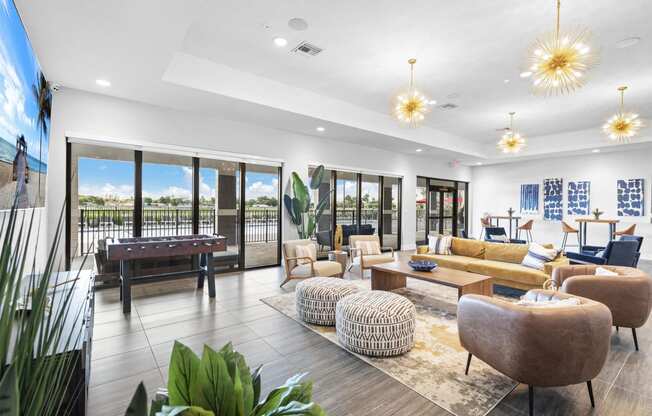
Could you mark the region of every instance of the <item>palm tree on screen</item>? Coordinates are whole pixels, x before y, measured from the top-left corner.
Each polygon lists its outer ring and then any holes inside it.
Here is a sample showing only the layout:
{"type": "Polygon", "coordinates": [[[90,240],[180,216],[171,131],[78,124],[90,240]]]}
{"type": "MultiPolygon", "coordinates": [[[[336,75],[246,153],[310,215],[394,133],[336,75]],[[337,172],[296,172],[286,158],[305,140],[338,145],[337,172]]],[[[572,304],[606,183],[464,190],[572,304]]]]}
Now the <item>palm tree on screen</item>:
{"type": "MultiPolygon", "coordinates": [[[[32,85],[33,94],[38,106],[37,125],[39,132],[39,163],[42,163],[42,146],[43,138],[47,136],[51,114],[52,102],[52,94],[50,84],[46,79],[43,73],[40,70],[37,76],[37,85],[32,85]]],[[[39,166],[37,201],[37,205],[41,198],[41,188],[40,183],[41,179],[40,170],[41,166],[39,166]]]]}

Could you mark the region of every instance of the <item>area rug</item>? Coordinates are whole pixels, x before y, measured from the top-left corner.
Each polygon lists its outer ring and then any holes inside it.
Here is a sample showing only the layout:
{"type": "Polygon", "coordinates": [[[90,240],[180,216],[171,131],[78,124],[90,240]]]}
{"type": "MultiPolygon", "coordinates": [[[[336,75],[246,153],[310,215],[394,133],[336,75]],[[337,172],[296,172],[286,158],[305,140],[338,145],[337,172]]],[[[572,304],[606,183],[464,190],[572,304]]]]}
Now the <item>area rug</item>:
{"type": "MultiPolygon", "coordinates": [[[[407,288],[393,291],[408,298],[415,304],[417,311],[414,349],[401,356],[389,358],[374,358],[351,353],[390,376],[439,406],[458,416],[483,416],[490,412],[498,403],[516,387],[517,383],[493,369],[479,360],[473,360],[468,377],[464,373],[468,353],[461,347],[458,336],[456,314],[457,291],[441,286],[415,280],[409,279],[407,288]]],[[[265,303],[336,344],[339,345],[334,327],[325,327],[307,324],[297,319],[294,292],[282,295],[261,299],[265,303]]],[[[356,284],[369,289],[370,284],[369,280],[362,281],[358,280],[356,284]]]]}

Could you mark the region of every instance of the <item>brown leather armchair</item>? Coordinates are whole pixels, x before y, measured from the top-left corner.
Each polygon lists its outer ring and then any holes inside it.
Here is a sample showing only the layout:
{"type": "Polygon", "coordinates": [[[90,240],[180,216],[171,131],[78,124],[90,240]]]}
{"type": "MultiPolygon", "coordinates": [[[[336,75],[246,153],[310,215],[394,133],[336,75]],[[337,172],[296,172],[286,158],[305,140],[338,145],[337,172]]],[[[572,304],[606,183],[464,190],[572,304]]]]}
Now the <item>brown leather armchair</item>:
{"type": "MultiPolygon", "coordinates": [[[[586,383],[592,407],[594,403],[591,380],[599,374],[606,360],[610,346],[611,314],[607,307],[590,299],[580,298],[580,306],[536,307],[520,305],[495,298],[477,295],[464,295],[458,303],[458,326],[461,345],[469,352],[466,369],[467,375],[472,356],[476,356],[498,371],[519,382],[529,385],[529,409],[532,416],[534,407],[534,387],[550,387],[586,383]]],[[[536,289],[526,293],[523,299],[534,300],[562,299],[574,296],[557,292],[536,289]]]]}
{"type": "Polygon", "coordinates": [[[613,324],[617,328],[622,327],[631,328],[634,341],[635,349],[639,350],[636,333],[636,329],[644,325],[649,317],[652,309],[652,277],[638,269],[619,266],[573,265],[571,266],[563,266],[555,269],[552,276],[553,284],[562,292],[588,298],[605,304],[611,311],[613,318],[613,324]],[[616,272],[620,276],[595,276],[595,271],[598,266],[616,272]]]}

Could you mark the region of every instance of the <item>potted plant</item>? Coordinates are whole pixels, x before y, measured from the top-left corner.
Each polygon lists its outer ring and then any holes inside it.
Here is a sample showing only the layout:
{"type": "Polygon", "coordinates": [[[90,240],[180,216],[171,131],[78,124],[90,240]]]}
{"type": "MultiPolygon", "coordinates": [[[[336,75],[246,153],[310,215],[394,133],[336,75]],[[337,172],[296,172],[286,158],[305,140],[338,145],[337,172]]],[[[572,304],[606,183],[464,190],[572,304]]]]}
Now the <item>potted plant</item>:
{"type": "Polygon", "coordinates": [[[205,344],[201,359],[188,347],[179,342],[175,342],[171,356],[169,369],[167,394],[153,400],[148,413],[147,394],[144,385],[140,383],[125,414],[127,416],[275,416],[289,415],[325,416],[323,410],[311,401],[312,391],[312,382],[301,381],[303,375],[296,375],[287,380],[285,384],[272,390],[264,400],[260,401],[261,385],[261,366],[251,372],[242,355],[233,350],[231,343],[226,344],[221,350],[215,351],[205,344]]]}
{"type": "Polygon", "coordinates": [[[604,212],[599,210],[597,207],[592,213],[593,213],[595,220],[599,220],[601,215],[605,213],[604,212]]]}
{"type": "Polygon", "coordinates": [[[284,194],[284,204],[292,223],[296,226],[300,239],[308,239],[314,235],[318,222],[329,203],[332,190],[321,198],[313,209],[310,194],[310,190],[316,190],[322,181],[324,174],[324,166],[320,164],[314,171],[310,180],[309,189],[303,182],[297,172],[292,172],[291,177],[291,188],[292,194],[284,194]]]}

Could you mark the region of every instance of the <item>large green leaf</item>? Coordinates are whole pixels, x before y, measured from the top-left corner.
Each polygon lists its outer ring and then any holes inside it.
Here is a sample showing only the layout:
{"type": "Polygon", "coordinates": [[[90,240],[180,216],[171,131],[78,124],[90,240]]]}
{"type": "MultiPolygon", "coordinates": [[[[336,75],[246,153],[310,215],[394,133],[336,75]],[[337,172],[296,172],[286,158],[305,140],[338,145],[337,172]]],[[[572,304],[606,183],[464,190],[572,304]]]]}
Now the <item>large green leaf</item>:
{"type": "Polygon", "coordinates": [[[200,359],[191,349],[179,342],[175,341],[172,352],[170,362],[168,378],[168,386],[169,404],[172,406],[188,406],[193,405],[191,398],[191,390],[197,385],[200,363],[200,359]]]}
{"type": "Polygon", "coordinates": [[[310,197],[309,194],[308,189],[303,182],[299,176],[296,172],[292,172],[292,187],[295,198],[300,201],[301,207],[303,207],[302,211],[305,211],[309,206],[310,197]]]}
{"type": "Polygon", "coordinates": [[[322,215],[325,209],[329,206],[330,200],[331,195],[333,191],[331,191],[320,199],[315,209],[315,221],[318,222],[322,215]]]}
{"type": "Polygon", "coordinates": [[[214,413],[197,406],[164,406],[153,416],[214,416],[214,413]]]}
{"type": "Polygon", "coordinates": [[[257,405],[260,399],[261,387],[261,378],[262,364],[251,374],[252,383],[253,387],[253,398],[252,402],[254,406],[257,405]]]}
{"type": "Polygon", "coordinates": [[[289,215],[292,223],[296,225],[297,224],[299,224],[299,220],[296,217],[296,215],[293,208],[293,201],[291,196],[285,193],[284,198],[284,204],[289,215]]]}
{"type": "Polygon", "coordinates": [[[295,401],[291,402],[265,414],[265,416],[281,416],[292,415],[315,416],[325,416],[325,412],[317,405],[313,403],[302,403],[295,401]]]}
{"type": "Polygon", "coordinates": [[[198,381],[198,389],[192,391],[192,402],[196,405],[214,412],[216,416],[227,416],[231,415],[235,408],[234,394],[234,385],[228,371],[227,365],[222,355],[216,352],[206,345],[201,360],[198,381]]]}
{"type": "Polygon", "coordinates": [[[125,413],[125,416],[147,416],[147,393],[145,389],[144,384],[141,382],[138,386],[125,413]]]}
{"type": "Polygon", "coordinates": [[[305,374],[299,374],[287,380],[285,384],[271,391],[265,400],[258,405],[254,410],[253,416],[266,416],[270,415],[279,408],[294,402],[307,404],[311,402],[312,386],[312,382],[300,382],[305,374]]]}
{"type": "Polygon", "coordinates": [[[15,365],[12,364],[8,367],[0,381],[0,415],[5,416],[19,416],[19,390],[15,365]]]}
{"type": "Polygon", "coordinates": [[[316,190],[322,182],[325,170],[323,165],[319,165],[319,166],[315,168],[312,174],[310,182],[310,188],[314,190],[316,190]]]}
{"type": "Polygon", "coordinates": [[[303,214],[305,211],[304,206],[302,202],[296,198],[292,198],[292,207],[295,218],[295,220],[294,224],[298,226],[300,226],[303,222],[303,214]]]}
{"type": "Polygon", "coordinates": [[[305,232],[306,232],[306,236],[309,238],[313,236],[316,228],[315,217],[312,215],[308,215],[308,220],[305,232]]]}

